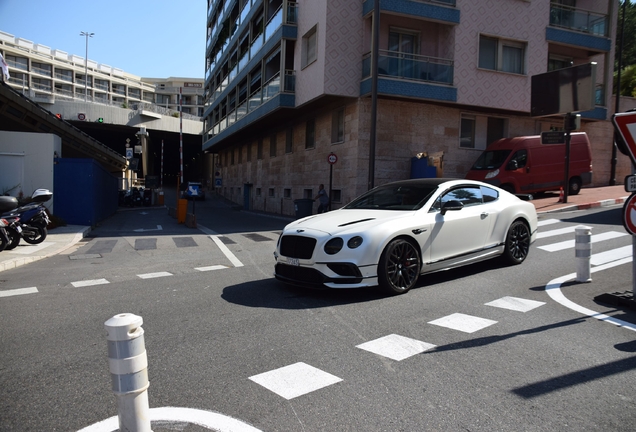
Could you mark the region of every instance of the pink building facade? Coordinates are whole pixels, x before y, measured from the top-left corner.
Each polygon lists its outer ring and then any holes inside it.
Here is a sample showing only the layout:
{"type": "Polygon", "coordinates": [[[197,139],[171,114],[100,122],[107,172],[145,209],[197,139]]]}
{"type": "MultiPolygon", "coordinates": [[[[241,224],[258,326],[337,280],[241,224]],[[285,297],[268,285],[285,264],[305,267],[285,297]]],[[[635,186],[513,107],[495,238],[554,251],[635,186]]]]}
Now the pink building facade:
{"type": "MultiPolygon", "coordinates": [[[[548,0],[379,0],[377,69],[373,70],[373,32],[374,0],[209,0],[203,149],[214,156],[210,160],[210,180],[220,194],[248,209],[294,215],[296,199],[314,197],[321,183],[331,190],[332,208],[340,207],[373,185],[413,177],[414,156],[428,155],[429,164],[436,167],[426,175],[463,178],[482,150],[496,139],[562,129],[564,117],[531,117],[531,76],[554,70],[594,62],[596,66],[595,108],[582,113],[582,131],[587,132],[593,145],[594,186],[608,185],[611,174],[613,138],[611,92],[618,0],[587,0],[552,2],[548,0]],[[377,77],[377,107],[372,102],[374,73],[377,77]],[[371,136],[375,108],[375,141],[371,136]],[[338,160],[332,164],[328,158],[332,152],[338,160]]],[[[618,183],[631,171],[631,162],[619,152],[614,172],[618,183]]]]}

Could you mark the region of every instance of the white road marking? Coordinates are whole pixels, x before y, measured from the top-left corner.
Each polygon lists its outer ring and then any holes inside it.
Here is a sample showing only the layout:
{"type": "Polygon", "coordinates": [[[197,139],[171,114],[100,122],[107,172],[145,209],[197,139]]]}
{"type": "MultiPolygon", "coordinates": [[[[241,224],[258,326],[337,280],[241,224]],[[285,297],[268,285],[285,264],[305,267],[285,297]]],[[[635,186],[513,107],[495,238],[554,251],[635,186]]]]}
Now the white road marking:
{"type": "Polygon", "coordinates": [[[141,274],[137,275],[137,276],[142,279],[147,279],[163,277],[172,276],[173,274],[169,272],[157,272],[153,273],[141,274]]]}
{"type": "Polygon", "coordinates": [[[449,328],[468,333],[472,333],[497,323],[497,321],[476,317],[459,313],[455,313],[429,322],[431,324],[449,328]]]}
{"type": "Polygon", "coordinates": [[[592,255],[590,260],[591,264],[596,266],[606,264],[615,261],[630,257],[632,256],[632,252],[633,246],[629,245],[631,246],[627,246],[592,255]]]}
{"type": "Polygon", "coordinates": [[[158,231],[162,230],[162,226],[161,225],[157,225],[157,228],[149,229],[135,229],[134,232],[143,232],[154,231],[158,231]]]}
{"type": "Polygon", "coordinates": [[[249,379],[288,400],[297,397],[342,381],[342,379],[316,368],[301,362],[250,377],[249,379]]]}
{"type": "Polygon", "coordinates": [[[570,227],[558,229],[542,232],[538,232],[537,235],[537,239],[566,234],[575,232],[576,226],[571,226],[573,227],[570,227]]]}
{"type": "Polygon", "coordinates": [[[0,291],[0,297],[5,297],[23,295],[28,294],[37,293],[38,291],[36,287],[28,287],[30,288],[11,289],[13,290],[0,291]]]}
{"type": "MultiPolygon", "coordinates": [[[[546,285],[545,290],[550,297],[558,303],[578,313],[625,328],[632,331],[636,331],[636,325],[625,321],[608,316],[586,308],[575,303],[566,298],[560,288],[562,284],[570,280],[575,279],[577,273],[573,273],[557,278],[551,281],[546,285]]],[[[590,269],[592,273],[631,262],[632,258],[630,257],[590,269]]]]}
{"type": "Polygon", "coordinates": [[[541,306],[545,304],[545,302],[542,302],[526,299],[507,296],[485,304],[486,305],[521,312],[527,312],[541,306]]]}
{"type": "Polygon", "coordinates": [[[75,287],[81,287],[92,286],[97,285],[108,284],[111,282],[103,278],[102,279],[90,280],[79,281],[75,282],[71,282],[71,284],[75,287]]]}
{"type": "Polygon", "coordinates": [[[544,226],[553,224],[561,222],[561,220],[557,219],[545,219],[547,220],[538,221],[538,226],[544,226]]]}
{"type": "Polygon", "coordinates": [[[213,266],[201,267],[195,268],[195,270],[203,272],[208,271],[212,271],[216,270],[225,269],[229,267],[222,265],[215,265],[213,266]]]}
{"type": "MultiPolygon", "coordinates": [[[[171,422],[177,425],[185,423],[193,424],[217,432],[262,432],[262,431],[248,424],[234,418],[214,412],[197,409],[174,407],[149,408],[149,414],[151,422],[171,422]]],[[[114,432],[119,430],[119,416],[114,416],[107,419],[82,429],[78,432],[114,432]]]]}
{"type": "Polygon", "coordinates": [[[403,360],[412,356],[437,347],[435,345],[395,334],[391,334],[356,346],[356,347],[397,361],[403,360]]]}
{"type": "Polygon", "coordinates": [[[242,267],[243,265],[241,261],[237,258],[218,237],[219,237],[218,233],[205,227],[201,225],[197,225],[198,229],[207,234],[215,243],[224,254],[230,261],[234,267],[242,267]]]}
{"type": "MultiPolygon", "coordinates": [[[[538,247],[538,248],[549,252],[553,252],[575,247],[575,239],[569,240],[538,247]]],[[[617,232],[613,231],[609,231],[611,232],[602,233],[591,236],[591,242],[593,243],[603,241],[629,235],[626,233],[617,232]]]]}

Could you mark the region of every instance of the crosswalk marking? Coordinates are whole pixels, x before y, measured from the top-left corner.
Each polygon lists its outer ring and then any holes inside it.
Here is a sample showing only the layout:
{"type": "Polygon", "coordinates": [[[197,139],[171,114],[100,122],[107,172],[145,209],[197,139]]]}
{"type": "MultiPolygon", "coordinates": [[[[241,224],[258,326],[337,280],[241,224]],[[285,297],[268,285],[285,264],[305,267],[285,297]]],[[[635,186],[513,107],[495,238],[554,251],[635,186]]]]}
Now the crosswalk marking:
{"type": "Polygon", "coordinates": [[[143,279],[147,279],[163,277],[172,276],[173,274],[169,272],[163,271],[165,272],[158,272],[136,275],[140,278],[143,279]]]}
{"type": "Polygon", "coordinates": [[[590,261],[591,264],[596,266],[619,260],[625,258],[632,257],[633,246],[629,245],[631,246],[627,246],[592,255],[590,261]]]}
{"type": "MultiPolygon", "coordinates": [[[[538,248],[549,252],[553,252],[575,247],[575,239],[564,241],[543,246],[539,246],[538,248]]],[[[591,242],[593,243],[616,238],[621,237],[628,235],[627,233],[622,233],[613,231],[609,231],[611,232],[602,233],[591,236],[591,242]]]]}
{"type": "Polygon", "coordinates": [[[13,290],[0,291],[0,297],[8,297],[13,296],[24,295],[33,293],[37,293],[38,291],[36,287],[28,287],[30,288],[11,289],[13,290]]]}
{"type": "Polygon", "coordinates": [[[431,324],[449,328],[467,333],[472,333],[480,330],[497,323],[496,321],[459,313],[455,313],[429,322],[431,324]]]}
{"type": "Polygon", "coordinates": [[[288,400],[297,397],[342,381],[342,379],[302,362],[299,362],[294,364],[260,374],[249,377],[250,380],[262,386],[288,400]]]}
{"type": "Polygon", "coordinates": [[[229,267],[222,265],[212,265],[214,266],[199,267],[194,269],[201,272],[208,271],[212,271],[216,270],[225,269],[229,267]]]}
{"type": "Polygon", "coordinates": [[[558,229],[542,232],[538,232],[537,235],[537,239],[566,234],[575,232],[576,226],[572,226],[570,227],[558,229]]]}
{"type": "Polygon", "coordinates": [[[527,312],[541,306],[545,304],[545,302],[536,301],[532,300],[514,297],[507,296],[485,304],[485,305],[521,312],[527,312]]]}
{"type": "Polygon", "coordinates": [[[84,287],[98,285],[109,284],[110,282],[104,278],[100,279],[90,280],[88,280],[72,282],[70,283],[75,287],[84,287]]]}
{"type": "Polygon", "coordinates": [[[538,221],[538,226],[544,226],[553,224],[561,222],[561,220],[557,219],[548,219],[544,220],[538,221]]]}
{"type": "Polygon", "coordinates": [[[437,347],[435,345],[395,334],[391,334],[356,346],[358,348],[386,357],[398,361],[403,360],[412,356],[437,347]]]}

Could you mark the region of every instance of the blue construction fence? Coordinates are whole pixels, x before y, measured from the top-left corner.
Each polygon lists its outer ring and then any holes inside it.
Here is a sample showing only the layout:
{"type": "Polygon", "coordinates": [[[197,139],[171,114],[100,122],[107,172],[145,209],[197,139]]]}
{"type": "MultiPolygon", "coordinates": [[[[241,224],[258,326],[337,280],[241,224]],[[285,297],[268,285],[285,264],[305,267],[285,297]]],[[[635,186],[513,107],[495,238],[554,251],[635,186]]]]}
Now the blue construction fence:
{"type": "Polygon", "coordinates": [[[54,167],[54,188],[53,193],[54,215],[64,220],[67,224],[93,226],[115,213],[118,207],[118,179],[93,159],[67,158],[57,158],[54,167]]]}

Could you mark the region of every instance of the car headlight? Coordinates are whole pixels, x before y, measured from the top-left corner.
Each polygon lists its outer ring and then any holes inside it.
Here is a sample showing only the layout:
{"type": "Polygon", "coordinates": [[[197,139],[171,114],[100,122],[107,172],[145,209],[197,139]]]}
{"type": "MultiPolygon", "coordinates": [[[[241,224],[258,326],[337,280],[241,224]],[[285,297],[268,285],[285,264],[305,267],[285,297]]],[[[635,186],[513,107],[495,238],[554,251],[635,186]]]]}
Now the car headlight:
{"type": "Polygon", "coordinates": [[[486,174],[485,179],[488,179],[496,177],[499,173],[499,169],[492,171],[486,174]]]}
{"type": "Polygon", "coordinates": [[[354,249],[360,246],[363,242],[363,238],[359,236],[355,236],[348,240],[347,245],[350,249],[354,249]]]}
{"type": "Polygon", "coordinates": [[[339,252],[342,248],[344,244],[342,238],[337,237],[330,240],[325,244],[324,249],[325,253],[330,254],[328,255],[333,255],[339,252]]]}

